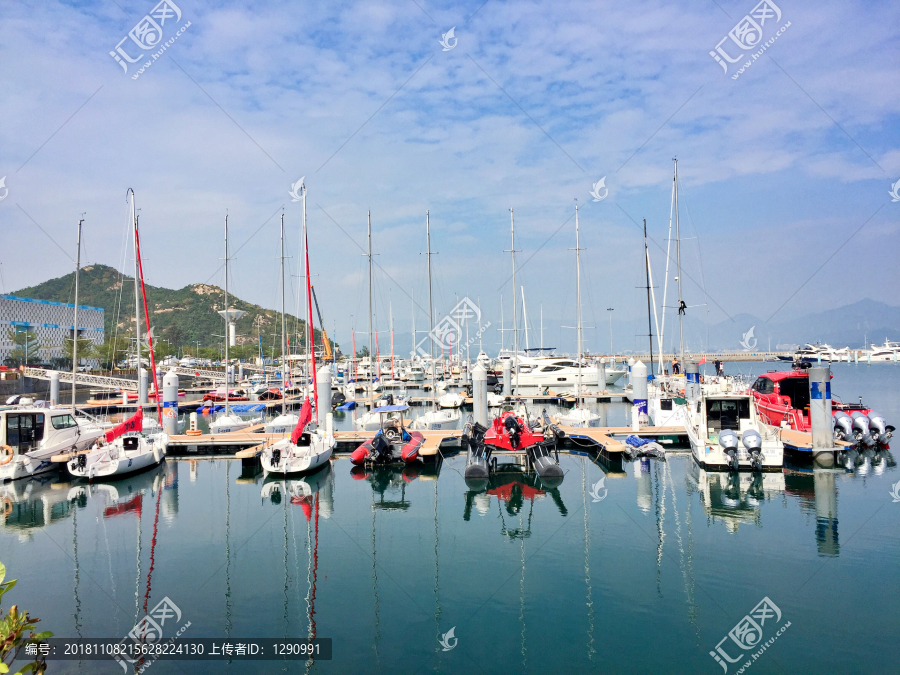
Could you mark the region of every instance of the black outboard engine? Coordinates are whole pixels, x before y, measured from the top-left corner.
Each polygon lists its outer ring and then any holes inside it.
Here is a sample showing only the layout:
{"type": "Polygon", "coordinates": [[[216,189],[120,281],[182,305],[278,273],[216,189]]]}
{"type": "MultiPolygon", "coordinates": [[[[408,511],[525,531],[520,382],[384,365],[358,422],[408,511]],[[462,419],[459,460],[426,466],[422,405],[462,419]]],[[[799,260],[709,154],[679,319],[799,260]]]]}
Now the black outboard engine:
{"type": "Polygon", "coordinates": [[[371,450],[373,457],[373,461],[376,463],[385,463],[390,461],[392,457],[392,445],[383,433],[375,436],[372,442],[371,450]]]}
{"type": "Polygon", "coordinates": [[[732,469],[736,471],[739,470],[738,445],[738,438],[734,431],[727,429],[722,429],[718,437],[720,445],[727,456],[732,469]]]}
{"type": "Polygon", "coordinates": [[[281,456],[281,448],[275,448],[272,453],[272,466],[278,466],[280,462],[281,456]]]}
{"type": "Polygon", "coordinates": [[[485,445],[483,441],[487,428],[477,423],[468,422],[465,426],[463,433],[464,442],[468,442],[467,459],[464,474],[465,481],[470,490],[482,490],[487,488],[489,478],[492,447],[485,445]]]}
{"type": "Polygon", "coordinates": [[[504,420],[504,426],[507,431],[510,441],[510,445],[513,449],[518,448],[520,443],[521,427],[517,419],[512,414],[504,420]]]}
{"type": "Polygon", "coordinates": [[[341,392],[337,391],[332,393],[332,407],[335,408],[342,405],[346,402],[346,396],[341,392]]]}
{"type": "Polygon", "coordinates": [[[852,427],[855,433],[855,439],[867,447],[871,447],[875,444],[875,440],[871,435],[869,423],[869,418],[864,414],[858,411],[851,412],[852,423],[852,427]]]}
{"type": "Polygon", "coordinates": [[[79,469],[84,470],[86,466],[87,455],[85,453],[77,454],[77,465],[79,469]]]}
{"type": "Polygon", "coordinates": [[[871,410],[868,416],[870,431],[878,444],[887,445],[895,428],[889,425],[886,425],[881,414],[871,410]]]}
{"type": "Polygon", "coordinates": [[[751,465],[754,471],[762,471],[763,467],[761,446],[762,444],[762,438],[756,430],[748,429],[743,432],[741,439],[750,457],[751,465]]]}
{"type": "Polygon", "coordinates": [[[851,417],[842,411],[836,411],[833,416],[835,425],[835,437],[839,440],[852,443],[857,442],[853,431],[853,422],[851,417]]]}

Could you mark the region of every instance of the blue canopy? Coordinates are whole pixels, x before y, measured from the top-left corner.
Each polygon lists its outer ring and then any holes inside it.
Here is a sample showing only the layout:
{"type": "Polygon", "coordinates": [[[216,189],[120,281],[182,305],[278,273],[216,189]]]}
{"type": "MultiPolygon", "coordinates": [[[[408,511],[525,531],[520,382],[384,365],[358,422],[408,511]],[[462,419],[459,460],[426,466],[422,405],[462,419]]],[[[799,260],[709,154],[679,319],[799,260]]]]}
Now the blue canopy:
{"type": "Polygon", "coordinates": [[[382,413],[399,412],[407,411],[410,407],[406,404],[400,404],[402,405],[383,406],[379,406],[372,409],[372,412],[382,413]]]}

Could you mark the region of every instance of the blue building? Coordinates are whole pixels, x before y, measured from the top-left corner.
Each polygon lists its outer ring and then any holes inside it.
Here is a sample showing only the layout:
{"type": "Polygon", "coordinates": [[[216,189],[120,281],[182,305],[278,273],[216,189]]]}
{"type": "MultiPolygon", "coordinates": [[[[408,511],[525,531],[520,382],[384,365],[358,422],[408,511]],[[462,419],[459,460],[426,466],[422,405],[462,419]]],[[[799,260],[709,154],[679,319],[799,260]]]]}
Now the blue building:
{"type": "MultiPolygon", "coordinates": [[[[0,295],[0,364],[19,346],[27,348],[30,362],[35,351],[40,362],[49,362],[54,358],[64,358],[63,346],[66,340],[71,340],[74,328],[74,305],[70,304],[5,295],[0,295]],[[16,345],[15,335],[27,332],[35,333],[35,340],[26,345],[16,345]]],[[[79,338],[91,340],[96,346],[104,343],[104,309],[79,305],[78,310],[79,338]]],[[[95,359],[84,361],[79,359],[83,363],[97,367],[99,362],[95,359]]]]}

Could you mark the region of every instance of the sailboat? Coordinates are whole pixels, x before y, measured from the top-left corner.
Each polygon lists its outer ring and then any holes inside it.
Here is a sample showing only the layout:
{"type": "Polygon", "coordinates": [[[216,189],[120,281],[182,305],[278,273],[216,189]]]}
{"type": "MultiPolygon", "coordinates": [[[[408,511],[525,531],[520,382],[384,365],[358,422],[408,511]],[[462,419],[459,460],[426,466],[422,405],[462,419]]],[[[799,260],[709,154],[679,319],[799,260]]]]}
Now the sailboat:
{"type": "MultiPolygon", "coordinates": [[[[288,383],[289,372],[286,345],[285,298],[284,241],[284,215],[282,212],[281,223],[280,254],[281,266],[281,339],[282,365],[282,413],[265,424],[264,429],[266,434],[285,434],[295,426],[299,420],[299,415],[287,412],[287,396],[286,391],[288,383]]],[[[303,219],[305,228],[305,186],[304,189],[304,215],[303,219]]]]}
{"type": "Polygon", "coordinates": [[[576,203],[575,212],[576,246],[576,310],[577,352],[576,356],[577,364],[577,371],[575,387],[576,404],[573,408],[561,414],[558,418],[562,424],[577,427],[587,427],[593,422],[599,419],[599,414],[585,407],[581,397],[582,375],[582,323],[581,300],[580,267],[580,238],[578,208],[576,203]]]}
{"type": "Polygon", "coordinates": [[[225,385],[224,389],[225,405],[224,411],[213,420],[209,426],[211,434],[232,432],[245,429],[260,420],[247,420],[231,413],[229,401],[231,395],[229,377],[230,366],[229,351],[230,333],[228,301],[228,246],[227,242],[228,226],[228,217],[226,214],[225,223],[225,259],[224,310],[223,314],[226,323],[224,336],[225,385]]]}
{"type": "MultiPolygon", "coordinates": [[[[104,437],[98,437],[92,447],[85,453],[78,453],[67,462],[66,467],[72,476],[92,479],[115,477],[132,473],[156,466],[162,462],[166,454],[169,438],[160,425],[155,427],[151,433],[143,433],[144,423],[143,410],[141,406],[131,418],[107,431],[104,437]]],[[[148,342],[151,366],[154,376],[154,389],[158,392],[152,336],[149,325],[140,254],[139,234],[135,214],[134,191],[129,189],[131,197],[131,209],[136,267],[135,291],[136,299],[136,330],[138,350],[140,346],[141,299],[148,324],[148,342]]],[[[77,330],[74,335],[73,358],[76,362],[77,330]]],[[[79,223],[79,257],[80,261],[80,227],[79,223]]],[[[161,417],[161,412],[159,404],[156,409],[161,417]]],[[[73,408],[74,404],[74,391],[73,387],[73,408]]]]}
{"type": "MultiPolygon", "coordinates": [[[[411,428],[418,430],[444,430],[456,427],[462,416],[459,407],[444,409],[440,409],[435,399],[435,390],[437,386],[434,353],[434,342],[429,337],[431,380],[432,384],[431,391],[432,396],[431,409],[412,422],[411,428]]],[[[430,212],[426,211],[427,268],[428,274],[430,335],[434,335],[434,319],[432,285],[430,232],[430,212]]]]}
{"type": "Polygon", "coordinates": [[[325,415],[324,430],[319,425],[320,415],[324,412],[320,408],[317,394],[316,369],[313,330],[307,231],[304,218],[303,237],[307,300],[307,315],[305,320],[307,358],[309,362],[313,380],[313,390],[315,398],[315,423],[312,418],[312,408],[308,395],[303,403],[297,423],[289,437],[278,441],[264,448],[260,458],[264,474],[289,474],[311,472],[329,462],[336,444],[333,429],[333,414],[329,409],[325,415]]]}

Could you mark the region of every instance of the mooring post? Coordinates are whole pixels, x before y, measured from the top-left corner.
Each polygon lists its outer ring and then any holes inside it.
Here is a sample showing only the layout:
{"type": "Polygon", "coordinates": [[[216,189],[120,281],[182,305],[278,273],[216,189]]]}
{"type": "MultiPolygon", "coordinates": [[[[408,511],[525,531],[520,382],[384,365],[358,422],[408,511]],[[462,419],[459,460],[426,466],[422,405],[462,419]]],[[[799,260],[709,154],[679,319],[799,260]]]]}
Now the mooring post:
{"type": "Polygon", "coordinates": [[[58,371],[51,371],[49,375],[50,385],[50,404],[52,408],[59,405],[60,374],[58,371]]]}
{"type": "Polygon", "coordinates": [[[697,362],[691,359],[687,359],[684,365],[686,382],[685,387],[685,398],[691,402],[695,402],[700,399],[701,394],[701,390],[699,378],[699,366],[697,362]]]}
{"type": "Polygon", "coordinates": [[[831,457],[839,449],[835,446],[834,439],[831,392],[830,387],[831,372],[830,367],[813,367],[808,369],[810,397],[810,421],[811,427],[813,456],[817,457],[821,454],[831,457]]]}
{"type": "Polygon", "coordinates": [[[512,395],[512,359],[503,360],[502,368],[503,386],[503,395],[507,397],[512,395]]]}
{"type": "Polygon", "coordinates": [[[177,434],[178,396],[179,379],[177,374],[174,370],[170,370],[163,378],[163,409],[162,413],[164,431],[171,436],[177,434]]]}
{"type": "Polygon", "coordinates": [[[598,392],[602,392],[606,390],[606,358],[600,358],[597,367],[597,382],[598,392]]]}
{"type": "Polygon", "coordinates": [[[648,390],[647,367],[642,361],[638,360],[631,367],[633,386],[633,413],[632,428],[635,428],[635,420],[639,426],[647,423],[648,406],[647,408],[648,390]]]}
{"type": "Polygon", "coordinates": [[[472,372],[473,400],[473,413],[474,421],[487,428],[488,424],[487,387],[487,372],[483,365],[479,363],[475,367],[472,372]]]}
{"type": "Polygon", "coordinates": [[[317,391],[318,403],[320,407],[319,416],[320,423],[324,424],[325,420],[324,416],[332,411],[332,402],[331,371],[329,366],[323,366],[318,370],[317,381],[317,391]]]}
{"type": "Polygon", "coordinates": [[[138,372],[138,404],[144,406],[148,404],[149,375],[147,370],[141,367],[138,372]]]}

